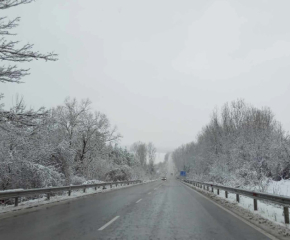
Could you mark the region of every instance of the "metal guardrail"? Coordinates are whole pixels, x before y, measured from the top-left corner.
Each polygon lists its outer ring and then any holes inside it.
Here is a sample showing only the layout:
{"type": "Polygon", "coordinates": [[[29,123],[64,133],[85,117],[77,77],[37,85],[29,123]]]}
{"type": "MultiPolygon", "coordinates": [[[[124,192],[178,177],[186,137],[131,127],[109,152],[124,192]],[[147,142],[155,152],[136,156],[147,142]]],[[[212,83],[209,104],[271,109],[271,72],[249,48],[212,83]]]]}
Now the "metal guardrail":
{"type": "Polygon", "coordinates": [[[219,191],[220,189],[225,191],[225,197],[228,198],[228,192],[236,194],[236,201],[240,203],[240,195],[242,195],[248,197],[253,198],[254,208],[255,211],[259,210],[258,209],[258,204],[257,200],[259,200],[271,202],[275,204],[281,205],[283,206],[284,214],[284,219],[286,224],[289,224],[289,213],[290,201],[290,197],[283,196],[274,194],[261,193],[259,192],[251,191],[235,188],[228,187],[220,185],[213,184],[196,181],[190,180],[185,179],[184,182],[194,185],[196,187],[206,190],[210,191],[209,188],[211,188],[211,192],[215,192],[214,191],[215,188],[217,190],[217,194],[219,195],[219,191]]]}
{"type": "Polygon", "coordinates": [[[72,186],[56,187],[46,188],[32,189],[13,191],[8,191],[0,192],[0,200],[5,200],[13,198],[15,199],[15,206],[18,206],[19,200],[19,198],[26,196],[30,196],[34,195],[45,194],[47,195],[47,200],[50,200],[50,195],[53,193],[58,192],[62,192],[67,191],[69,197],[71,194],[72,190],[76,190],[83,189],[83,193],[84,191],[85,193],[87,188],[95,188],[96,191],[99,187],[103,187],[103,189],[106,189],[106,186],[110,186],[111,189],[114,184],[117,188],[118,185],[127,185],[141,183],[143,182],[140,180],[136,180],[134,181],[113,182],[109,182],[96,184],[76,185],[72,186]]]}

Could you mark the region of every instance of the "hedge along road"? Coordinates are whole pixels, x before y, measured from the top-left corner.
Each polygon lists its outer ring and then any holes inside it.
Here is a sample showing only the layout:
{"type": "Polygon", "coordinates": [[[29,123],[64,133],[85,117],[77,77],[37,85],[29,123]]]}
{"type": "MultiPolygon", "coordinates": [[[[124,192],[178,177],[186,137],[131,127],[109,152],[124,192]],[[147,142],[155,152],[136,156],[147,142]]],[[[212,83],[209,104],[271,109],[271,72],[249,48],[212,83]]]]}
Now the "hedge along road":
{"type": "Polygon", "coordinates": [[[180,182],[174,179],[170,179],[164,182],[159,181],[94,195],[68,202],[46,208],[42,208],[36,211],[23,214],[19,213],[16,217],[5,218],[0,220],[0,239],[11,240],[24,240],[39,239],[43,240],[54,239],[80,239],[85,240],[90,239],[204,239],[235,239],[239,240],[246,239],[271,239],[234,216],[215,205],[196,192],[180,182]]]}

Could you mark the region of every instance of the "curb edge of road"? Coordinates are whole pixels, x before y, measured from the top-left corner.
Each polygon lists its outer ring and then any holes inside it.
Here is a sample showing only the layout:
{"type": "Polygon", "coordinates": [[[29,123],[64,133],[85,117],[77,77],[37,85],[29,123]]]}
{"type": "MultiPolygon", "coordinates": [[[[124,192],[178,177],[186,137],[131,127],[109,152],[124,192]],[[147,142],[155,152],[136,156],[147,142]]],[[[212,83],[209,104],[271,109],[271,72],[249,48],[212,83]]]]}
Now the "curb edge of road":
{"type": "Polygon", "coordinates": [[[45,208],[48,209],[57,205],[64,204],[69,204],[71,201],[80,200],[81,198],[90,197],[94,195],[101,194],[109,193],[113,191],[120,190],[131,187],[151,183],[156,181],[158,180],[154,180],[154,181],[138,183],[139,184],[130,185],[119,188],[107,189],[109,190],[104,191],[91,193],[78,196],[71,198],[62,199],[52,202],[45,202],[45,203],[32,206],[26,206],[22,208],[16,209],[9,211],[1,213],[0,214],[0,220],[12,217],[16,217],[16,216],[20,215],[37,211],[45,208]]]}
{"type": "MultiPolygon", "coordinates": [[[[199,191],[199,189],[195,189],[192,185],[185,183],[181,181],[181,183],[182,183],[206,199],[222,209],[235,217],[242,221],[246,224],[253,228],[272,240],[285,240],[289,239],[289,236],[285,236],[285,237],[269,231],[270,230],[266,227],[268,226],[259,225],[254,221],[252,221],[241,214],[237,211],[233,211],[235,210],[219,203],[208,197],[209,196],[202,191],[199,191]]],[[[250,212],[248,212],[251,214],[254,214],[250,212]]],[[[245,210],[247,209],[242,209],[245,210]]]]}

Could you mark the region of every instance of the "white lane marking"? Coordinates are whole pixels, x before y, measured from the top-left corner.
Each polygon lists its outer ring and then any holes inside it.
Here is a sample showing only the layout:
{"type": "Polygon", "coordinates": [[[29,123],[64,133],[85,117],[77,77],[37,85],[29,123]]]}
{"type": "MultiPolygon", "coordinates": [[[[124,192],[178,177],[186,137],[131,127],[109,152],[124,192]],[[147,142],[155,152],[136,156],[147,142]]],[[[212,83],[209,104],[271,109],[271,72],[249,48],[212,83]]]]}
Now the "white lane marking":
{"type": "Polygon", "coordinates": [[[119,216],[117,216],[110,221],[104,225],[100,228],[99,227],[98,231],[101,231],[107,227],[119,218],[119,216]]]}
{"type": "Polygon", "coordinates": [[[140,199],[135,203],[139,203],[142,199],[140,199]]]}
{"type": "Polygon", "coordinates": [[[151,194],[151,192],[147,193],[150,194],[151,194]]]}
{"type": "Polygon", "coordinates": [[[193,190],[204,198],[211,202],[217,206],[224,210],[230,214],[234,216],[251,227],[268,237],[269,239],[274,240],[279,240],[279,239],[272,235],[268,233],[262,229],[250,222],[249,222],[241,217],[235,213],[229,210],[215,202],[199,192],[190,186],[186,185],[188,184],[183,184],[187,187],[193,190]]]}

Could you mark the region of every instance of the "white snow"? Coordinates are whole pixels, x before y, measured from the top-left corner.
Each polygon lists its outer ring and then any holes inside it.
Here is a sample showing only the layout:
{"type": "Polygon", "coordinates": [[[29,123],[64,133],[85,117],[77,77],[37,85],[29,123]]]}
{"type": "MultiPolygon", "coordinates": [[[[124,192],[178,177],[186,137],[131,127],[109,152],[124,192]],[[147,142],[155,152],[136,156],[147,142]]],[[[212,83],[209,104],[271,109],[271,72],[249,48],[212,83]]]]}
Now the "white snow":
{"type": "Polygon", "coordinates": [[[269,193],[274,194],[288,196],[290,196],[290,180],[283,180],[279,181],[270,181],[269,186],[268,186],[266,191],[269,193]]]}
{"type": "MultiPolygon", "coordinates": [[[[227,200],[231,202],[237,203],[237,205],[249,210],[250,211],[255,214],[258,214],[267,219],[277,223],[281,225],[286,226],[284,222],[284,220],[283,209],[281,205],[278,205],[267,202],[263,202],[259,200],[258,201],[258,211],[254,211],[254,207],[253,200],[254,199],[240,195],[240,201],[238,204],[236,201],[236,194],[230,193],[228,193],[228,198],[227,200]]],[[[220,195],[218,197],[225,199],[225,192],[222,190],[220,190],[220,195]]],[[[216,195],[216,190],[215,193],[216,195]]]]}
{"type": "MultiPolygon", "coordinates": [[[[240,203],[237,203],[240,206],[251,211],[252,212],[256,214],[259,214],[269,220],[285,226],[284,221],[283,208],[281,205],[277,205],[269,202],[263,202],[260,200],[258,200],[258,211],[254,211],[253,200],[254,199],[244,196],[240,195],[240,203]]],[[[265,190],[266,193],[286,196],[290,197],[290,180],[272,181],[272,179],[269,183],[269,184],[265,190]]],[[[236,203],[236,194],[230,193],[228,193],[228,201],[234,202],[236,203]]],[[[225,194],[223,190],[220,190],[220,195],[216,195],[219,197],[225,199],[225,194]]],[[[258,187],[252,187],[250,188],[243,188],[248,190],[257,191],[258,187]]],[[[215,189],[215,194],[217,193],[215,189]]]]}
{"type": "Polygon", "coordinates": [[[0,193],[3,192],[1,193],[6,192],[11,192],[25,190],[21,188],[17,189],[13,189],[5,190],[0,190],[0,193]]]}
{"type": "MultiPolygon", "coordinates": [[[[284,221],[283,208],[281,205],[277,205],[269,202],[263,202],[259,200],[258,201],[258,211],[254,211],[253,200],[253,199],[248,197],[242,196],[240,194],[240,203],[237,204],[242,207],[247,209],[256,214],[259,214],[269,220],[273,221],[282,225],[285,226],[284,221]]],[[[274,194],[286,196],[290,196],[290,180],[282,180],[280,181],[271,181],[266,189],[266,192],[270,194],[274,194]]],[[[236,202],[236,195],[234,194],[229,193],[228,200],[234,202],[236,202]]],[[[220,190],[220,196],[218,197],[225,198],[225,194],[224,191],[220,190]]]]}
{"type": "Polygon", "coordinates": [[[195,187],[192,185],[185,183],[199,192],[205,195],[214,201],[246,219],[250,222],[261,227],[264,230],[282,239],[289,239],[290,233],[290,226],[284,223],[284,218],[283,213],[282,206],[275,205],[267,202],[262,202],[258,200],[258,211],[254,211],[253,206],[253,199],[246,197],[240,195],[240,203],[236,203],[236,195],[229,192],[227,200],[225,197],[225,192],[220,189],[220,195],[217,195],[217,191],[215,189],[213,194],[212,192],[195,187]]]}

